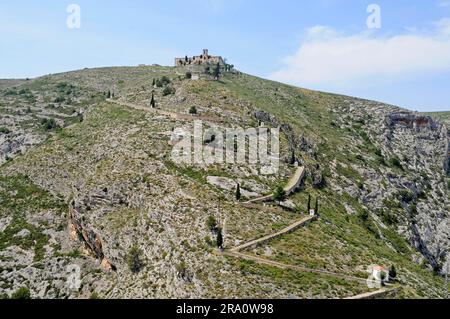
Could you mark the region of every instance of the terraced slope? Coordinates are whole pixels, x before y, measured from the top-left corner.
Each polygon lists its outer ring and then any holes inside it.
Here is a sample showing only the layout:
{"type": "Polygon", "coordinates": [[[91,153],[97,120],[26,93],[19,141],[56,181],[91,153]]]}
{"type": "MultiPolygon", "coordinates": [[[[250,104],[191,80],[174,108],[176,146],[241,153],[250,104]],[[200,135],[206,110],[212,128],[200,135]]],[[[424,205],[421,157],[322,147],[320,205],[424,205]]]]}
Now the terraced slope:
{"type": "Polygon", "coordinates": [[[48,76],[0,88],[0,109],[1,115],[0,150],[4,163],[0,169],[0,230],[0,293],[10,295],[21,287],[28,287],[33,297],[82,298],[95,294],[104,298],[225,297],[250,298],[340,298],[366,293],[368,288],[361,284],[318,274],[297,272],[295,268],[305,267],[365,278],[367,265],[376,264],[395,265],[403,288],[398,297],[443,297],[444,281],[440,275],[449,247],[449,216],[448,179],[444,170],[448,157],[447,128],[432,119],[379,103],[301,89],[241,74],[224,76],[220,81],[192,81],[185,78],[185,70],[165,67],[91,69],[48,76]],[[176,129],[193,131],[192,105],[205,127],[256,127],[262,122],[267,126],[281,128],[281,162],[279,175],[259,175],[257,165],[243,164],[236,165],[176,164],[172,159],[171,136],[176,129]],[[225,247],[232,247],[279,231],[295,222],[306,209],[309,194],[313,200],[319,198],[319,221],[280,238],[249,253],[294,267],[284,270],[271,266],[214,254],[217,231],[207,221],[212,215],[223,230],[225,247]],[[290,210],[272,207],[264,211],[236,202],[234,185],[241,184],[242,193],[257,196],[270,195],[278,185],[285,185],[298,168],[290,164],[293,156],[306,170],[306,178],[298,191],[285,204],[290,210]],[[75,292],[66,285],[67,266],[80,265],[83,285],[75,292]],[[159,112],[147,111],[153,91],[159,112]],[[107,270],[100,264],[103,255],[116,270],[107,270]],[[170,81],[160,87],[152,84],[164,77],[170,81]],[[21,142],[27,136],[34,136],[31,142],[21,142]]]}

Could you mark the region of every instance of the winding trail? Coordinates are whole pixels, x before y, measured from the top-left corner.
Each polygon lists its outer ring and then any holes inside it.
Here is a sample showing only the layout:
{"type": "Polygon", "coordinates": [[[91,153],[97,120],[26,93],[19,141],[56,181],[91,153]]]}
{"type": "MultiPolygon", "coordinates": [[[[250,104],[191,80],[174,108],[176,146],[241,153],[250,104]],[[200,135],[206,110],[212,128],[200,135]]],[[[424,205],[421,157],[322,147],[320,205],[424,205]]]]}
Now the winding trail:
{"type": "MultiPolygon", "coordinates": [[[[286,193],[287,197],[288,196],[295,192],[300,185],[305,175],[305,167],[302,166],[297,168],[296,172],[294,174],[290,179],[286,186],[283,188],[286,193]]],[[[272,194],[270,195],[269,195],[253,199],[246,202],[243,204],[248,204],[260,202],[266,202],[271,201],[274,199],[274,195],[272,194]]]]}
{"type": "Polygon", "coordinates": [[[290,265],[267,259],[256,256],[243,253],[239,252],[234,252],[230,250],[222,253],[222,255],[242,259],[264,265],[271,266],[283,269],[287,269],[301,272],[310,273],[321,275],[331,276],[337,278],[351,281],[355,281],[364,284],[368,283],[366,278],[356,277],[337,273],[324,270],[314,269],[296,265],[290,265]]]}
{"type": "MultiPolygon", "coordinates": [[[[302,272],[315,274],[325,276],[329,276],[366,285],[368,280],[367,278],[362,278],[324,270],[316,269],[295,265],[291,265],[267,259],[257,256],[244,253],[242,252],[248,249],[253,249],[268,243],[273,240],[282,236],[293,232],[300,228],[305,226],[317,220],[319,216],[306,216],[276,233],[268,235],[258,239],[253,240],[225,251],[221,252],[221,255],[243,260],[251,261],[263,265],[302,272]]],[[[305,167],[299,167],[284,188],[285,191],[288,196],[295,192],[300,185],[305,175],[305,167]]],[[[344,299],[373,299],[396,293],[400,288],[384,288],[377,291],[365,293],[344,299]]],[[[251,205],[258,202],[264,202],[273,200],[273,195],[269,195],[263,197],[257,198],[247,202],[243,205],[251,205]]]]}
{"type": "Polygon", "coordinates": [[[231,253],[238,253],[244,250],[249,249],[255,248],[259,246],[263,245],[271,241],[286,234],[291,233],[300,228],[308,224],[313,221],[317,220],[317,216],[308,216],[300,220],[276,233],[268,235],[258,239],[249,242],[231,249],[230,250],[231,253]]]}
{"type": "Polygon", "coordinates": [[[166,111],[159,109],[128,102],[120,100],[106,99],[107,102],[112,103],[129,108],[133,109],[161,115],[166,116],[172,119],[180,121],[193,120],[197,120],[216,123],[223,123],[224,121],[216,117],[197,115],[184,114],[168,111],[166,111]]]}
{"type": "Polygon", "coordinates": [[[367,299],[375,299],[384,297],[388,295],[396,294],[400,289],[401,288],[398,287],[394,288],[383,288],[379,290],[373,292],[369,292],[354,296],[346,298],[344,299],[348,300],[367,299]]]}
{"type": "MultiPolygon", "coordinates": [[[[291,233],[302,227],[303,227],[318,219],[318,216],[308,216],[299,220],[276,233],[268,235],[258,239],[253,240],[233,248],[220,252],[220,255],[254,262],[263,265],[302,272],[335,277],[335,278],[367,284],[367,279],[346,275],[325,270],[314,269],[296,265],[290,265],[252,255],[242,253],[244,250],[256,248],[284,235],[291,233]]],[[[108,99],[105,101],[134,109],[166,116],[175,120],[201,120],[213,122],[221,122],[220,120],[204,116],[182,114],[174,112],[165,111],[119,100],[108,99]]],[[[296,171],[284,188],[287,196],[293,194],[299,187],[305,175],[305,167],[298,167],[296,171]]],[[[386,296],[386,295],[397,293],[400,288],[384,288],[379,290],[345,298],[350,300],[363,299],[373,299],[386,296]]],[[[273,201],[273,194],[253,199],[242,204],[246,205],[264,202],[273,201]]]]}

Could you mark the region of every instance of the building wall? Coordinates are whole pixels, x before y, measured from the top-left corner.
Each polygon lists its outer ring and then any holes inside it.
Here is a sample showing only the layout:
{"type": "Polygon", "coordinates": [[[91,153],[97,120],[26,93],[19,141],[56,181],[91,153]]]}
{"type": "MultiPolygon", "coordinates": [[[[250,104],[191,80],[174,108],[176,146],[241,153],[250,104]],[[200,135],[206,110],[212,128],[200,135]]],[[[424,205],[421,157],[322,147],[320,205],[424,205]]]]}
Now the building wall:
{"type": "Polygon", "coordinates": [[[208,50],[205,49],[202,55],[201,55],[190,57],[189,56],[186,62],[186,58],[176,58],[175,61],[175,66],[197,65],[202,65],[207,63],[214,64],[220,63],[221,65],[225,65],[223,58],[219,56],[211,56],[208,54],[208,50]]]}

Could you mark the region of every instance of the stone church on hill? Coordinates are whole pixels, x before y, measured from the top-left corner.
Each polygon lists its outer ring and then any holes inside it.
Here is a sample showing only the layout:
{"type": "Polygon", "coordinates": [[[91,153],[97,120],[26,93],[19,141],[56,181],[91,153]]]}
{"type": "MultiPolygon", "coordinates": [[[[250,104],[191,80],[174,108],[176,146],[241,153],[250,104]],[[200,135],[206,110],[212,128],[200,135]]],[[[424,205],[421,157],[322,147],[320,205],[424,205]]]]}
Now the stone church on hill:
{"type": "Polygon", "coordinates": [[[175,66],[183,66],[198,65],[211,64],[211,65],[219,63],[221,66],[225,65],[224,59],[220,56],[213,56],[209,55],[208,49],[204,49],[202,55],[190,57],[187,56],[183,58],[176,58],[175,61],[175,66]]]}

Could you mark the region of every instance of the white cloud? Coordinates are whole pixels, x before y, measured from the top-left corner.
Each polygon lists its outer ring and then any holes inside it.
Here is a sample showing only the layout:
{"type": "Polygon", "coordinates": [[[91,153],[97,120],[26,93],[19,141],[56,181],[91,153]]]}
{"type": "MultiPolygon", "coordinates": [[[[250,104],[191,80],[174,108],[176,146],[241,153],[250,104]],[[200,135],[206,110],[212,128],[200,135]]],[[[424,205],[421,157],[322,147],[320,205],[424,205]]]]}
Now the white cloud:
{"type": "Polygon", "coordinates": [[[441,7],[450,7],[450,0],[441,0],[438,2],[438,6],[441,7]]]}
{"type": "Polygon", "coordinates": [[[433,32],[424,33],[410,32],[406,34],[384,37],[375,37],[371,32],[352,35],[343,35],[330,28],[320,26],[316,26],[307,30],[305,39],[295,54],[284,59],[282,68],[270,76],[272,79],[304,86],[321,87],[341,89],[349,89],[361,87],[369,87],[380,84],[392,83],[426,74],[450,70],[450,19],[444,19],[435,23],[433,32]]]}

